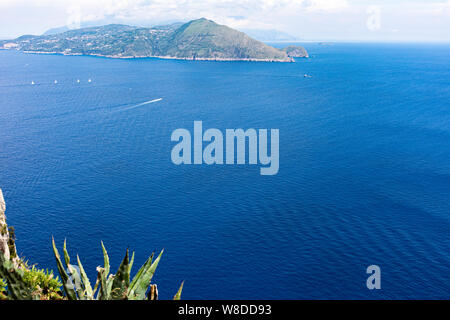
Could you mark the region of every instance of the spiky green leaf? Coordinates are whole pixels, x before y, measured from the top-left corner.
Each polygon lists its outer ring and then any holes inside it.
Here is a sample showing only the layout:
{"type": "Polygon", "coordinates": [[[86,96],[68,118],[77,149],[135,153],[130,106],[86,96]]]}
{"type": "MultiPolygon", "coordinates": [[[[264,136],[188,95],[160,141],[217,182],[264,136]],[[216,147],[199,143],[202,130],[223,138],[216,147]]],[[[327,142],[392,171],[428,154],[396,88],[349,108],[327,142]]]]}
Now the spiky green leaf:
{"type": "Polygon", "coordinates": [[[110,270],[110,268],[109,257],[105,247],[103,243],[103,241],[101,241],[102,250],[103,250],[104,261],[105,277],[108,277],[110,270]]]}
{"type": "Polygon", "coordinates": [[[71,264],[70,263],[70,257],[67,250],[67,242],[65,238],[64,242],[63,247],[64,258],[66,263],[67,269],[69,271],[71,280],[74,285],[77,295],[80,300],[84,300],[85,298],[85,294],[84,289],[82,286],[81,276],[76,268],[71,264]]]}
{"type": "Polygon", "coordinates": [[[89,280],[80,259],[78,255],[77,256],[77,260],[80,271],[82,283],[84,288],[86,297],[90,300],[94,299],[93,298],[94,293],[93,291],[89,280]]]}
{"type": "Polygon", "coordinates": [[[130,284],[129,261],[129,251],[127,248],[126,254],[116,274],[113,279],[111,294],[112,299],[116,300],[120,300],[127,296],[127,291],[130,284]]]}
{"type": "Polygon", "coordinates": [[[98,268],[99,275],[100,281],[99,296],[99,300],[109,300],[109,294],[108,287],[107,283],[106,272],[104,268],[98,268]]]}
{"type": "Polygon", "coordinates": [[[131,260],[129,264],[129,268],[128,272],[131,274],[131,270],[134,263],[135,253],[134,251],[132,254],[131,260]]]}
{"type": "Polygon", "coordinates": [[[141,267],[133,279],[130,285],[130,291],[134,290],[136,286],[138,279],[140,279],[141,275],[152,263],[154,255],[154,253],[151,254],[151,255],[141,267]]]}
{"type": "Polygon", "coordinates": [[[137,275],[133,280],[133,284],[130,288],[130,294],[128,294],[132,296],[132,299],[143,300],[147,291],[149,286],[150,286],[151,280],[155,272],[164,250],[163,249],[155,260],[151,265],[145,264],[141,269],[143,268],[142,272],[137,275]]]}
{"type": "Polygon", "coordinates": [[[57,264],[58,270],[60,274],[63,285],[64,290],[68,299],[71,300],[76,300],[77,298],[76,293],[73,288],[73,285],[68,275],[65,270],[64,266],[62,262],[58,251],[55,244],[54,238],[52,236],[52,241],[53,249],[57,264]]]}
{"type": "Polygon", "coordinates": [[[179,300],[181,299],[181,295],[184,284],[184,280],[181,284],[181,285],[178,291],[174,297],[173,300],[179,300]]]}
{"type": "Polygon", "coordinates": [[[63,249],[64,257],[66,265],[69,266],[70,264],[70,258],[67,250],[66,243],[66,239],[64,240],[63,249]]]}

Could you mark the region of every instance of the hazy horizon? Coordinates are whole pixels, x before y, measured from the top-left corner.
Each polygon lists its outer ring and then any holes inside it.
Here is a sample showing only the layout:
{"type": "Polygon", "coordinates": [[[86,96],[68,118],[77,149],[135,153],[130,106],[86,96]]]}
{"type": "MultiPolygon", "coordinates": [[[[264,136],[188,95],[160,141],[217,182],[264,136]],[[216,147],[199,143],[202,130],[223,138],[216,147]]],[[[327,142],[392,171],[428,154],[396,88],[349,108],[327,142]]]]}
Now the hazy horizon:
{"type": "Polygon", "coordinates": [[[188,0],[178,4],[176,0],[102,0],[94,2],[86,0],[0,0],[0,39],[12,39],[25,34],[39,35],[50,29],[66,26],[72,29],[86,26],[119,23],[146,27],[187,21],[204,17],[242,31],[249,29],[260,30],[274,30],[286,33],[302,41],[369,42],[450,42],[450,0],[381,1],[329,0],[254,0],[238,1],[234,0],[222,1],[204,0],[196,1],[188,0]]]}

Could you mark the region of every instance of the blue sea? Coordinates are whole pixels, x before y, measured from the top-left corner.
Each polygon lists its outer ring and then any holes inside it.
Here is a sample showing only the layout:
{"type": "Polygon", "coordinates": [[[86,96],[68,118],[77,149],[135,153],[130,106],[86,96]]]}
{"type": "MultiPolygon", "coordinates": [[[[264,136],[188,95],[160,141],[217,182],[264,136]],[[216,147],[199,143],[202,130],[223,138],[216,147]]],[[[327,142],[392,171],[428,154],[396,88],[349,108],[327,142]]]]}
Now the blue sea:
{"type": "Polygon", "coordinates": [[[50,242],[53,235],[61,248],[65,238],[73,259],[79,255],[93,282],[96,276],[95,268],[103,263],[100,241],[104,242],[110,256],[113,269],[117,268],[127,248],[136,252],[135,271],[153,251],[165,250],[154,279],[163,299],[171,299],[184,279],[183,299],[450,299],[450,44],[323,44],[305,43],[312,58],[290,63],[212,62],[148,59],[111,59],[94,57],[26,54],[12,51],[0,51],[0,185],[6,198],[8,223],[15,227],[19,254],[40,267],[57,270],[50,242]],[[260,176],[260,166],[239,165],[174,165],[171,160],[171,132],[179,127],[193,130],[194,120],[202,120],[204,128],[280,129],[280,170],[276,176],[260,176]],[[381,269],[381,290],[368,290],[366,268],[377,264],[381,269]],[[133,108],[137,104],[159,98],[164,100],[133,108]]]}

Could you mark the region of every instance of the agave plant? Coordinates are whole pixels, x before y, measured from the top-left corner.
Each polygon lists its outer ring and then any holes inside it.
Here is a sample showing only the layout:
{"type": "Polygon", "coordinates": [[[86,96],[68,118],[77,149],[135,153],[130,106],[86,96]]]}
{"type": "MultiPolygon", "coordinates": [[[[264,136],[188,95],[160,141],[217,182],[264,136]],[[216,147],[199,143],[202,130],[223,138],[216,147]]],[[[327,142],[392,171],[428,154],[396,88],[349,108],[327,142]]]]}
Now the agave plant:
{"type": "MultiPolygon", "coordinates": [[[[77,256],[77,266],[71,264],[65,241],[63,247],[63,252],[66,268],[65,268],[55,244],[54,238],[52,240],[53,248],[56,259],[58,269],[63,283],[64,292],[69,300],[142,300],[146,299],[155,300],[158,298],[158,292],[156,284],[150,284],[162,255],[163,249],[153,262],[153,253],[142,266],[132,280],[130,280],[130,275],[134,260],[134,253],[130,257],[128,248],[124,258],[115,274],[110,274],[110,266],[108,253],[102,241],[101,245],[103,251],[104,263],[104,267],[97,267],[97,279],[93,289],[78,255],[77,256]]],[[[178,301],[181,297],[181,293],[183,286],[183,282],[173,299],[178,301]]]]}
{"type": "Polygon", "coordinates": [[[27,270],[21,266],[18,266],[9,259],[8,259],[0,252],[0,277],[4,278],[5,280],[4,284],[8,285],[7,286],[7,290],[4,289],[2,296],[6,297],[7,299],[20,300],[25,300],[40,299],[41,297],[39,293],[35,292],[35,288],[33,288],[26,284],[25,279],[25,273],[27,270]]]}
{"type": "Polygon", "coordinates": [[[0,278],[0,300],[6,300],[7,298],[7,293],[6,289],[7,285],[5,281],[4,280],[0,278]]]}

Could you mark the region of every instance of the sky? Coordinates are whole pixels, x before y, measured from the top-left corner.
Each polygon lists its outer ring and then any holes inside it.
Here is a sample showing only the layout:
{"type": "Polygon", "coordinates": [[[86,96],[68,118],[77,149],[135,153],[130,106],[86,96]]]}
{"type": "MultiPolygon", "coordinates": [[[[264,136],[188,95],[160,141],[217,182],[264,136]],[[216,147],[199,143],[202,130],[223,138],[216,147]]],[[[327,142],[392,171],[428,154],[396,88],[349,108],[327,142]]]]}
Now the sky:
{"type": "Polygon", "coordinates": [[[72,28],[95,24],[120,23],[143,26],[148,26],[195,19],[204,17],[240,30],[250,29],[275,30],[286,32],[303,40],[320,41],[365,41],[388,42],[450,42],[450,0],[337,0],[0,0],[0,39],[9,39],[25,34],[41,34],[51,28],[65,26],[72,28]]]}

